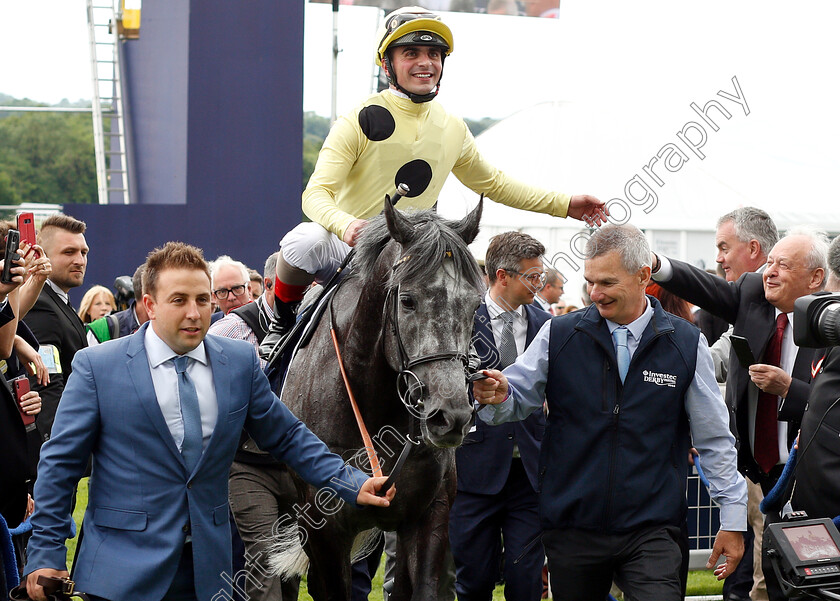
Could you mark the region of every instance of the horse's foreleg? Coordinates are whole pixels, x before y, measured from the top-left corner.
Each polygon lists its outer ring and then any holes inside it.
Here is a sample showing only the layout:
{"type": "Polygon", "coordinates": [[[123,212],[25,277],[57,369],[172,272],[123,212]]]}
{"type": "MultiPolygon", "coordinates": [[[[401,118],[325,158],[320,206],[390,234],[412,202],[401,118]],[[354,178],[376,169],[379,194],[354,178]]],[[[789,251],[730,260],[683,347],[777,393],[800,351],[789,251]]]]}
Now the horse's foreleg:
{"type": "Polygon", "coordinates": [[[453,601],[452,579],[447,575],[450,569],[451,557],[448,553],[448,518],[450,502],[444,485],[421,520],[398,530],[397,555],[397,566],[394,591],[389,601],[453,601]]]}
{"type": "Polygon", "coordinates": [[[310,565],[307,580],[308,590],[314,601],[351,601],[351,573],[349,559],[352,537],[348,539],[347,535],[342,529],[332,527],[328,521],[323,528],[310,532],[305,548],[310,561],[310,565]]]}

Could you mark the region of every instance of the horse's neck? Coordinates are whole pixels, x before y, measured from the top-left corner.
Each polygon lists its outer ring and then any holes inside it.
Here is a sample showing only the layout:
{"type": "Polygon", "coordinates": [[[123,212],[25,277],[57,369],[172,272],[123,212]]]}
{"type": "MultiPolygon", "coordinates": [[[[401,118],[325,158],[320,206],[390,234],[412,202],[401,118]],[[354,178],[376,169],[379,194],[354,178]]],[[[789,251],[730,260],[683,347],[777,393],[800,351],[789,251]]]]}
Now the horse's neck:
{"type": "Polygon", "coordinates": [[[342,345],[346,349],[345,354],[364,361],[364,363],[372,363],[382,357],[382,338],[385,324],[384,319],[385,287],[379,282],[372,281],[364,282],[358,279],[348,283],[346,294],[338,300],[341,306],[336,316],[336,324],[340,332],[343,332],[342,345]]]}

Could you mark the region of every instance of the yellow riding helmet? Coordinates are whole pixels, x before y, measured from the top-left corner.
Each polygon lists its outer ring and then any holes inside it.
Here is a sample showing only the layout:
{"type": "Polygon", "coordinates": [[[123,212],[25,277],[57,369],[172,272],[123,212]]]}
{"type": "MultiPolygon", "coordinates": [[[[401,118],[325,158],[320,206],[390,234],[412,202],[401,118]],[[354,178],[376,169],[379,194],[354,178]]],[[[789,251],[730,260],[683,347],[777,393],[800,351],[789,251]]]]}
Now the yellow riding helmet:
{"type": "Polygon", "coordinates": [[[435,46],[442,48],[446,57],[451,53],[454,47],[452,32],[441,20],[437,14],[420,7],[404,7],[388,14],[377,36],[378,44],[377,53],[375,61],[377,66],[381,66],[388,47],[412,45],[435,46]]]}

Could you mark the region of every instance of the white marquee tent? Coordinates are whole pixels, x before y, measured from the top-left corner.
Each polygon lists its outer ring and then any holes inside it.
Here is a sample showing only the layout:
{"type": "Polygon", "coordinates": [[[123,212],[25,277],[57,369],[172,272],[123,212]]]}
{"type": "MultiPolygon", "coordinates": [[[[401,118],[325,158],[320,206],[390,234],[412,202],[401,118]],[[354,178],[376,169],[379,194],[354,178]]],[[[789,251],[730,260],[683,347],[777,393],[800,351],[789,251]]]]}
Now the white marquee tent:
{"type": "MultiPolygon", "coordinates": [[[[730,120],[710,109],[709,116],[719,128],[716,133],[706,122],[707,141],[698,151],[706,157],[701,160],[687,145],[700,141],[699,131],[688,127],[685,144],[676,135],[690,121],[703,121],[688,105],[683,116],[669,122],[671,133],[648,122],[627,127],[626,114],[616,114],[595,105],[561,102],[542,103],[518,112],[483,132],[476,141],[485,158],[513,177],[551,189],[592,193],[611,203],[614,220],[628,220],[646,231],[655,251],[714,267],[714,230],[717,217],[739,206],[750,205],[766,209],[782,231],[796,224],[813,224],[833,234],[840,232],[840,203],[829,200],[835,192],[819,188],[836,175],[836,166],[818,156],[786,155],[777,148],[750,143],[749,117],[741,107],[718,96],[722,107],[730,109],[730,120]],[[672,172],[665,167],[664,158],[670,153],[672,172]],[[649,162],[665,148],[663,158],[649,162]]],[[[583,267],[574,245],[582,241],[578,233],[586,231],[579,222],[514,209],[486,201],[480,236],[472,248],[481,258],[491,235],[512,229],[527,232],[543,242],[554,265],[572,281],[565,294],[570,302],[576,302],[583,267]]],[[[459,218],[474,206],[478,197],[451,176],[440,196],[439,211],[449,218],[459,218]]]]}

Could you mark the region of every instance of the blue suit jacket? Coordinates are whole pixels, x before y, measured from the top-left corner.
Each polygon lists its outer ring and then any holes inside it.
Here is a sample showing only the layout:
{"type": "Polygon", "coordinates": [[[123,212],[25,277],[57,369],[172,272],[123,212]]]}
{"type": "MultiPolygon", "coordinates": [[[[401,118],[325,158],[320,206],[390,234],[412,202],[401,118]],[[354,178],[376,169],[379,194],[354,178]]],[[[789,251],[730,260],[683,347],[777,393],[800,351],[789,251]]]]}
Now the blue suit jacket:
{"type": "MultiPolygon", "coordinates": [[[[476,416],[475,422],[476,430],[466,437],[461,447],[456,450],[457,490],[477,494],[495,494],[501,491],[508,477],[512,460],[514,442],[518,445],[523,464],[531,484],[536,491],[538,487],[538,468],[540,449],[546,422],[543,411],[536,411],[523,421],[490,426],[476,416]]],[[[482,303],[476,312],[473,339],[476,351],[481,358],[480,369],[497,369],[499,364],[499,353],[496,347],[486,303],[482,303]]],[[[526,338],[526,348],[544,323],[552,316],[535,305],[524,305],[528,323],[526,338]]]]}
{"type": "Polygon", "coordinates": [[[231,572],[231,547],[228,517],[228,473],[244,426],[262,448],[291,466],[303,478],[317,486],[331,485],[345,501],[353,503],[366,476],[352,468],[348,468],[273,395],[251,344],[244,341],[210,336],[204,338],[217,396],[218,420],[211,438],[192,474],[188,473],[158,405],[144,344],[146,323],[136,334],[78,352],[57,413],[52,438],[43,446],[35,494],[39,504],[32,519],[34,534],[30,542],[26,574],[41,567],[65,568],[65,539],[70,533],[70,500],[73,487],[81,476],[92,453],[93,467],[83,540],[74,577],[81,591],[113,600],[162,598],[173,578],[187,531],[192,535],[196,585],[198,600],[207,601],[228,587],[220,575],[231,572]]]}

